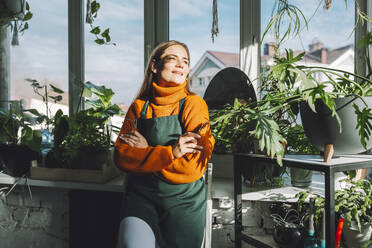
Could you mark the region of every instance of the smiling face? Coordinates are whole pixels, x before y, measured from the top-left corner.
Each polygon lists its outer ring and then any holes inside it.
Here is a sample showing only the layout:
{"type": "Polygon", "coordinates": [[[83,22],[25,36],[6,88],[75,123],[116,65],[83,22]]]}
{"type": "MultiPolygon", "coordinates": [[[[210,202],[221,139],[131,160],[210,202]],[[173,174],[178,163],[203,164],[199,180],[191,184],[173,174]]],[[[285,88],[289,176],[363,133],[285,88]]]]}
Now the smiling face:
{"type": "Polygon", "coordinates": [[[189,58],[188,54],[186,50],[183,46],[179,45],[173,45],[164,50],[164,52],[159,59],[161,59],[160,66],[152,65],[152,71],[157,75],[158,79],[158,83],[170,82],[173,83],[180,84],[184,83],[190,71],[189,66],[189,58]]]}

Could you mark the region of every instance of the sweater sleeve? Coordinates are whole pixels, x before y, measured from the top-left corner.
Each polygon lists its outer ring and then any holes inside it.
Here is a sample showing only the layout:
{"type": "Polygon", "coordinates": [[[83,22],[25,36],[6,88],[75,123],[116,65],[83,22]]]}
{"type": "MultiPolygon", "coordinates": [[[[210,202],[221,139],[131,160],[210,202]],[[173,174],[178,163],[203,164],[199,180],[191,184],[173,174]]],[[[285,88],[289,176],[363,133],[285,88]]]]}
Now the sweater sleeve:
{"type": "MultiPolygon", "coordinates": [[[[200,179],[204,173],[207,167],[207,164],[212,154],[215,141],[210,129],[209,123],[201,130],[200,135],[201,137],[197,143],[205,148],[200,152],[202,153],[187,154],[180,158],[174,159],[172,164],[161,170],[162,176],[172,183],[188,183],[200,179]]],[[[205,122],[209,120],[209,114],[207,105],[203,99],[197,95],[189,95],[186,100],[184,110],[182,116],[182,122],[186,132],[193,132],[205,122]]]]}
{"type": "Polygon", "coordinates": [[[130,146],[126,144],[119,138],[121,134],[128,133],[133,129],[133,120],[137,120],[139,112],[135,103],[133,103],[130,107],[127,113],[123,124],[120,131],[117,139],[114,146],[114,160],[117,167],[125,171],[147,173],[159,171],[167,167],[173,163],[172,146],[149,146],[146,148],[138,148],[130,146]],[[161,160],[161,163],[158,161],[161,160]]]}

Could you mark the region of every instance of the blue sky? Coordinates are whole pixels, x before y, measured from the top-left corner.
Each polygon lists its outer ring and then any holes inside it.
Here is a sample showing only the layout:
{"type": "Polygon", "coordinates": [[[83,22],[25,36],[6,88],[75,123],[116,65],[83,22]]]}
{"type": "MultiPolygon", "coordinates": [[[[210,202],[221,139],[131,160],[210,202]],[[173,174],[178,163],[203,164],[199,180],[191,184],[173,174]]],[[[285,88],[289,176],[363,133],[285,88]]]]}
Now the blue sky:
{"type": "MultiPolygon", "coordinates": [[[[95,24],[105,28],[109,27],[112,39],[118,46],[98,46],[93,41],[93,36],[89,34],[90,27],[86,24],[85,64],[86,72],[85,79],[112,88],[116,94],[112,100],[130,105],[143,79],[143,0],[101,0],[101,9],[95,24]]],[[[25,87],[24,78],[34,78],[42,82],[52,82],[61,87],[67,89],[67,1],[61,0],[32,0],[30,4],[35,17],[30,22],[30,28],[20,38],[20,46],[11,48],[11,77],[14,85],[11,90],[13,96],[17,96],[25,87]]],[[[239,53],[239,0],[218,0],[219,26],[220,33],[212,44],[210,32],[212,20],[212,0],[170,0],[170,39],[175,39],[184,42],[189,46],[191,54],[191,68],[206,50],[211,50],[239,53]]],[[[333,0],[333,6],[328,10],[324,10],[321,6],[310,21],[308,30],[303,30],[299,39],[288,40],[283,47],[290,47],[295,50],[300,49],[306,49],[313,38],[317,37],[327,48],[334,48],[353,43],[354,37],[348,38],[354,25],[354,1],[348,0],[348,8],[346,8],[344,0],[333,0]]],[[[289,1],[300,7],[307,18],[313,15],[318,5],[320,0],[294,0],[289,1]]],[[[275,0],[262,0],[261,11],[261,30],[263,31],[270,18],[275,0]]],[[[273,40],[268,34],[266,41],[273,40]]]]}

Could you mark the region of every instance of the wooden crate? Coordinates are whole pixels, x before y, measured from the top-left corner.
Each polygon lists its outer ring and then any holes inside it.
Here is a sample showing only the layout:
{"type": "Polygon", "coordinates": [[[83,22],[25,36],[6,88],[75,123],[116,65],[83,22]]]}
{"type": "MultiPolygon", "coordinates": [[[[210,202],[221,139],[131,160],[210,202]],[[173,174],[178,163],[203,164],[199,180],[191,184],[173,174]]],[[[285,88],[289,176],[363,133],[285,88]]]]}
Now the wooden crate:
{"type": "Polygon", "coordinates": [[[71,181],[93,183],[104,183],[115,177],[119,176],[121,173],[118,168],[112,165],[108,166],[107,165],[103,165],[101,170],[74,169],[56,168],[35,167],[31,167],[30,171],[30,175],[32,179],[46,180],[65,181],[71,181]]]}

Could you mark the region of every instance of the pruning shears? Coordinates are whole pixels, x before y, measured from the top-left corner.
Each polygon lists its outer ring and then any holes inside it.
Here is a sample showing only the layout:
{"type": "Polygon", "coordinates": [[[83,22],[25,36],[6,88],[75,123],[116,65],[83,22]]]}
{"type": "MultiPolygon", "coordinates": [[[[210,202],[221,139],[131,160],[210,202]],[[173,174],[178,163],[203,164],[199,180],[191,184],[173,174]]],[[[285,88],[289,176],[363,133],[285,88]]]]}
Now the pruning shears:
{"type": "Polygon", "coordinates": [[[202,124],[199,128],[195,130],[195,133],[200,134],[200,131],[207,125],[209,121],[206,121],[206,122],[202,124]]]}

